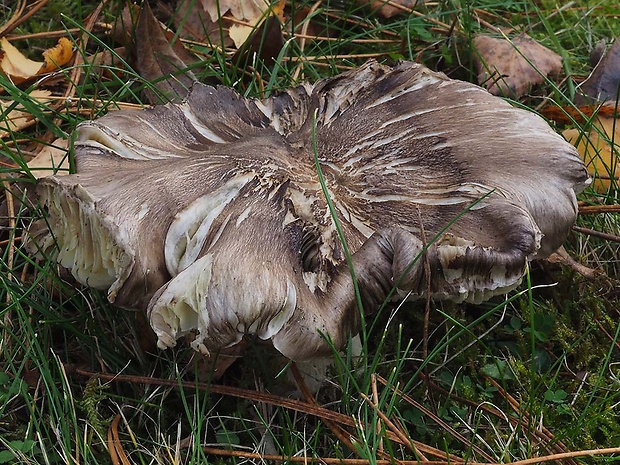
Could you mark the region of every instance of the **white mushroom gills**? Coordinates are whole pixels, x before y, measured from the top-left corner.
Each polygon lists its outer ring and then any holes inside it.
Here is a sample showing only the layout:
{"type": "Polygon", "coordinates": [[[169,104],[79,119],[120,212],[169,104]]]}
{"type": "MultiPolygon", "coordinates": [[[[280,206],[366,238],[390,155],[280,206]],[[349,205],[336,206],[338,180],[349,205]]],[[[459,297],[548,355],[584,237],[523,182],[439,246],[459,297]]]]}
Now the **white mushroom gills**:
{"type": "MultiPolygon", "coordinates": [[[[64,267],[70,270],[77,281],[87,286],[102,290],[107,290],[109,300],[113,302],[117,291],[132,270],[132,253],[124,249],[120,244],[123,233],[117,225],[106,222],[105,218],[93,213],[95,200],[80,186],[76,186],[72,195],[66,195],[62,192],[48,187],[41,197],[49,213],[49,217],[56,220],[50,224],[52,236],[64,238],[57,252],[57,261],[64,267]]],[[[54,253],[53,243],[49,243],[46,253],[54,253]]]]}

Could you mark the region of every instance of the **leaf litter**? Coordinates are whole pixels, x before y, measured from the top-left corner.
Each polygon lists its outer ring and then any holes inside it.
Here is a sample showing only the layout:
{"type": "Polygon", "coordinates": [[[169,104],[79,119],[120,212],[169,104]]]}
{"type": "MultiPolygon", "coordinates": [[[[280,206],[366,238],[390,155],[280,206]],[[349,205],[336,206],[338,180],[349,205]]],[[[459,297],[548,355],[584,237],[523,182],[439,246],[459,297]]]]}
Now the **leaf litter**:
{"type": "Polygon", "coordinates": [[[518,98],[527,94],[533,86],[544,83],[547,76],[557,76],[562,68],[562,59],[558,54],[540,44],[523,32],[511,39],[495,37],[483,34],[476,35],[473,42],[475,49],[474,60],[478,74],[478,83],[488,89],[491,94],[518,98]]]}

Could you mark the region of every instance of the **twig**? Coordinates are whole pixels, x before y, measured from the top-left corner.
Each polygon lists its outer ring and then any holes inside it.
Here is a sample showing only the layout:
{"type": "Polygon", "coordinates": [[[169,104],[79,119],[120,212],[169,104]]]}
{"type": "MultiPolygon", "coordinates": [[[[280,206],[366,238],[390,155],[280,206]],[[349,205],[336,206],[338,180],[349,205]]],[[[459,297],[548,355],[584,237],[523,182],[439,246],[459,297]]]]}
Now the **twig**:
{"type": "MultiPolygon", "coordinates": [[[[203,447],[203,452],[221,456],[246,458],[289,463],[322,463],[330,465],[366,465],[372,463],[380,465],[392,465],[396,463],[403,465],[452,465],[450,461],[392,460],[386,460],[376,459],[370,460],[362,459],[328,458],[318,457],[314,458],[293,456],[263,455],[248,452],[228,450],[207,447],[203,447]]],[[[501,465],[528,465],[578,457],[616,454],[620,453],[620,447],[602,449],[584,450],[551,455],[504,463],[501,465]]],[[[473,462],[469,461],[467,465],[500,465],[496,462],[473,462]]]]}
{"type": "MultiPolygon", "coordinates": [[[[388,385],[387,381],[381,376],[377,375],[377,379],[385,386],[391,389],[400,396],[403,400],[416,408],[429,417],[442,428],[464,444],[469,446],[482,457],[490,462],[494,460],[481,449],[458,432],[443,420],[432,412],[427,408],[397,388],[388,385]]],[[[458,461],[463,459],[454,457],[450,457],[450,461],[458,461]]]]}
{"type": "Polygon", "coordinates": [[[39,0],[35,3],[30,6],[30,10],[24,14],[24,10],[28,5],[26,0],[20,0],[17,7],[15,12],[9,20],[0,30],[0,37],[4,36],[17,27],[26,21],[46,4],[49,0],[39,0]]]}
{"type": "Polygon", "coordinates": [[[620,342],[617,341],[606,329],[597,318],[593,318],[599,328],[612,343],[619,349],[620,349],[620,342]]]}
{"type": "Polygon", "coordinates": [[[379,408],[376,402],[370,401],[372,400],[362,393],[360,393],[361,397],[373,408],[379,417],[393,433],[397,435],[401,440],[404,445],[409,451],[413,453],[423,461],[429,461],[415,446],[414,442],[389,419],[379,408]]]}
{"type": "Polygon", "coordinates": [[[118,429],[118,425],[121,419],[121,414],[117,414],[109,427],[107,437],[110,457],[113,465],[132,465],[125,453],[119,438],[118,429]]]}
{"type": "MultiPolygon", "coordinates": [[[[290,367],[293,376],[300,390],[308,403],[318,407],[316,400],[308,388],[296,364],[293,362],[290,367]]],[[[338,438],[348,448],[353,452],[357,452],[351,441],[347,438],[346,433],[339,425],[329,420],[323,419],[324,422],[328,427],[338,438]]]]}
{"type": "MultiPolygon", "coordinates": [[[[540,425],[540,428],[535,428],[533,431],[535,437],[544,439],[547,443],[539,443],[539,446],[559,454],[567,453],[568,449],[564,443],[554,437],[554,436],[544,425],[540,425]]],[[[518,414],[520,418],[523,417],[529,423],[531,423],[531,417],[528,412],[521,408],[520,402],[510,394],[504,390],[502,386],[492,378],[485,376],[485,379],[498,389],[498,393],[507,400],[514,412],[518,414]]],[[[571,464],[578,465],[574,460],[570,460],[571,464]]],[[[523,428],[522,419],[517,420],[523,428]]]]}
{"type": "Polygon", "coordinates": [[[605,213],[616,213],[620,212],[620,205],[614,204],[616,205],[593,205],[579,206],[578,214],[583,215],[605,213]]]}
{"type": "Polygon", "coordinates": [[[588,228],[576,226],[573,226],[573,230],[576,232],[606,240],[620,243],[620,236],[610,234],[598,231],[588,228]]]}

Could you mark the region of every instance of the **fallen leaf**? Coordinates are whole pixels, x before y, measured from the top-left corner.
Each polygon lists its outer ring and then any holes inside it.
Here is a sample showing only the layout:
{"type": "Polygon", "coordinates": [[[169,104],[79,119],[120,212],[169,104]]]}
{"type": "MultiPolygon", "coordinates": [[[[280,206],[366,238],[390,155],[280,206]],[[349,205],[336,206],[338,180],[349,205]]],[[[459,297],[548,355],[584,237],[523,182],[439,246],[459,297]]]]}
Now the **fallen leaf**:
{"type": "Polygon", "coordinates": [[[0,46],[3,52],[2,60],[0,67],[5,75],[12,79],[14,83],[22,82],[30,77],[35,76],[44,65],[44,63],[36,62],[27,58],[4,37],[0,39],[0,46]]]}
{"type": "Polygon", "coordinates": [[[279,54],[284,44],[284,39],[282,34],[281,21],[277,16],[268,16],[254,31],[239,48],[230,61],[240,69],[246,70],[250,66],[256,69],[257,65],[255,58],[260,58],[265,65],[271,65],[279,54]]]}
{"type": "Polygon", "coordinates": [[[73,43],[68,39],[62,36],[59,40],[56,46],[43,52],[43,56],[45,60],[45,64],[38,74],[41,74],[53,71],[58,68],[70,62],[73,56],[73,43]]]}
{"type": "Polygon", "coordinates": [[[43,54],[45,61],[41,62],[33,61],[25,56],[13,45],[4,37],[0,39],[0,46],[2,50],[0,68],[5,75],[11,79],[14,84],[18,84],[38,75],[50,72],[64,65],[70,61],[73,55],[72,44],[70,40],[64,37],[58,40],[58,44],[54,47],[45,51],[43,54]]]}
{"type": "Polygon", "coordinates": [[[284,1],[280,1],[271,8],[271,10],[266,9],[252,19],[246,19],[247,24],[236,23],[231,25],[229,29],[229,36],[233,41],[235,46],[239,49],[247,42],[254,40],[258,37],[258,42],[263,42],[267,45],[272,45],[271,41],[267,39],[263,41],[260,25],[263,26],[271,20],[271,24],[267,27],[263,28],[262,31],[271,30],[275,30],[276,25],[279,37],[279,42],[278,53],[283,43],[279,22],[273,20],[275,16],[279,17],[282,22],[284,19],[284,1]]]}
{"type": "Polygon", "coordinates": [[[541,45],[526,34],[521,34],[510,40],[503,38],[495,38],[480,34],[474,38],[474,46],[477,52],[474,59],[478,74],[478,81],[480,85],[484,85],[491,94],[518,97],[526,94],[532,86],[545,82],[546,76],[559,74],[562,66],[562,59],[558,54],[541,45]]]}
{"type": "Polygon", "coordinates": [[[387,18],[389,18],[398,14],[406,13],[417,7],[424,5],[424,0],[392,0],[388,3],[384,0],[357,0],[359,4],[367,4],[381,16],[387,18]]]}
{"type": "Polygon", "coordinates": [[[225,48],[232,47],[234,44],[229,35],[228,28],[231,24],[229,20],[213,21],[201,5],[193,0],[181,0],[174,16],[174,23],[181,36],[200,42],[204,42],[225,48]]]}
{"type": "Polygon", "coordinates": [[[125,68],[125,64],[129,59],[127,47],[118,47],[113,50],[106,49],[91,56],[86,60],[92,67],[92,71],[105,76],[110,76],[115,75],[120,78],[123,74],[123,69],[125,68]]]}
{"type": "Polygon", "coordinates": [[[593,122],[589,133],[585,134],[577,129],[568,129],[563,132],[564,137],[576,147],[583,159],[593,180],[593,188],[600,193],[607,193],[612,186],[612,178],[614,182],[616,188],[620,181],[620,123],[614,118],[598,116],[593,122]]]}
{"type": "MultiPolygon", "coordinates": [[[[36,119],[29,110],[20,104],[14,106],[14,101],[10,100],[0,100],[0,110],[2,110],[0,117],[0,139],[3,139],[12,133],[28,127],[35,123],[36,119]]],[[[51,92],[44,90],[33,90],[29,95],[34,104],[44,105],[52,101],[51,92]]]]}
{"type": "Polygon", "coordinates": [[[270,1],[264,0],[199,0],[204,9],[209,15],[212,21],[216,22],[224,15],[230,11],[233,17],[242,21],[252,22],[261,17],[264,12],[269,8],[270,1]]]}
{"type": "MultiPolygon", "coordinates": [[[[195,60],[178,39],[171,43],[167,37],[164,30],[146,2],[141,10],[136,30],[135,43],[135,50],[137,58],[136,66],[142,78],[151,83],[170,101],[181,100],[186,97],[191,87],[197,80],[193,73],[188,69],[188,65],[195,60]]],[[[157,93],[148,88],[145,92],[150,103],[155,104],[163,102],[161,96],[157,93]]]]}
{"type": "Polygon", "coordinates": [[[112,24],[112,28],[109,33],[110,35],[116,43],[123,47],[131,47],[134,41],[136,28],[141,9],[139,5],[127,3],[120,13],[115,13],[115,18],[112,24]]]}
{"type": "Polygon", "coordinates": [[[69,174],[68,139],[57,138],[51,145],[45,145],[39,153],[27,163],[29,169],[32,175],[37,179],[52,175],[65,175],[69,174]]]}
{"type": "Polygon", "coordinates": [[[175,22],[182,33],[199,41],[207,40],[211,43],[219,46],[240,48],[250,37],[267,16],[278,15],[282,20],[285,1],[281,0],[272,6],[268,0],[183,0],[180,5],[175,16],[175,22]]]}
{"type": "Polygon", "coordinates": [[[618,38],[607,52],[603,56],[590,75],[578,88],[578,93],[575,98],[575,103],[592,102],[600,102],[617,101],[620,88],[620,38],[618,38]]]}

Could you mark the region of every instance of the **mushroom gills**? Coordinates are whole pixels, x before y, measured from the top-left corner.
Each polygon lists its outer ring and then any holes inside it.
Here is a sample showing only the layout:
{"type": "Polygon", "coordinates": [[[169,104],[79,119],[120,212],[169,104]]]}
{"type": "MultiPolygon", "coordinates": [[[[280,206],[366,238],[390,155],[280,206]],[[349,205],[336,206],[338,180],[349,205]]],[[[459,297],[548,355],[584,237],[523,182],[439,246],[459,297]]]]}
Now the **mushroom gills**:
{"type": "Polygon", "coordinates": [[[269,339],[279,332],[292,316],[297,306],[297,292],[293,283],[285,278],[285,285],[274,275],[265,276],[262,285],[258,284],[254,287],[247,287],[241,279],[235,288],[223,288],[221,284],[222,278],[232,268],[221,260],[227,260],[208,252],[182,271],[153,296],[148,309],[152,326],[158,338],[158,348],[175,347],[177,339],[192,333],[195,338],[191,343],[194,348],[204,353],[218,348],[234,346],[247,334],[254,334],[264,340],[269,339]]]}
{"type": "Polygon", "coordinates": [[[79,185],[73,187],[72,192],[68,193],[47,184],[40,196],[44,207],[48,212],[50,232],[52,237],[62,238],[62,243],[47,242],[42,252],[46,254],[56,254],[56,259],[61,265],[69,270],[76,280],[82,284],[96,289],[108,291],[108,297],[113,303],[118,285],[124,281],[132,270],[132,255],[119,244],[119,237],[122,233],[117,225],[107,222],[104,217],[94,213],[94,199],[79,185]]]}

